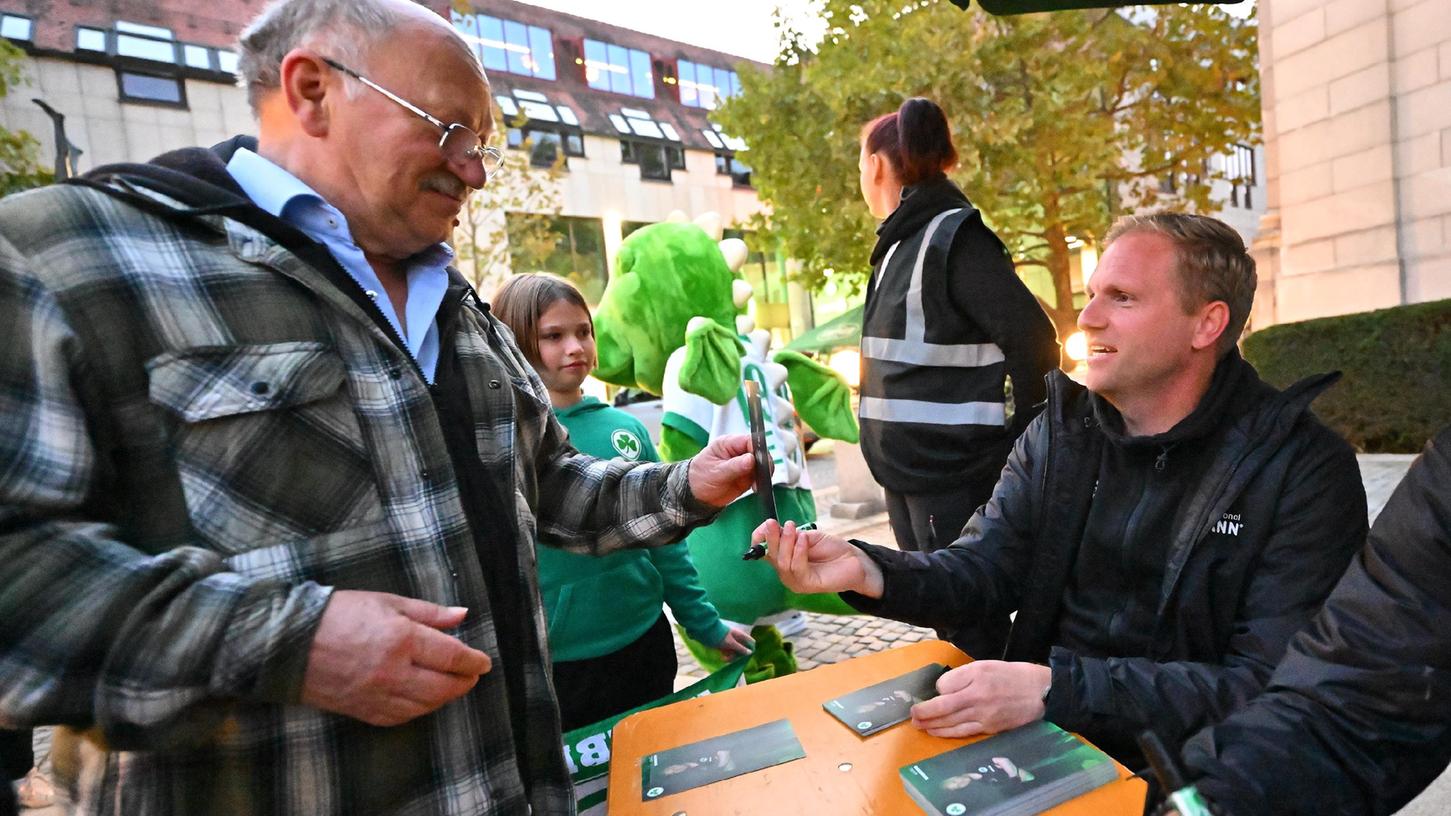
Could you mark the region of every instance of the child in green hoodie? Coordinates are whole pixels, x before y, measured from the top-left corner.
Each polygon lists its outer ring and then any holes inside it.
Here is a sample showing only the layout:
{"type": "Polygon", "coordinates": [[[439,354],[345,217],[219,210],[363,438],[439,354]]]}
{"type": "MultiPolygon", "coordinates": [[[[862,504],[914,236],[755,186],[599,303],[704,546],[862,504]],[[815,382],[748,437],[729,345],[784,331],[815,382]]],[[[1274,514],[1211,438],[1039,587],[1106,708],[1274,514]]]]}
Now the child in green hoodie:
{"type": "MultiPolygon", "coordinates": [[[[694,639],[717,647],[727,659],[749,652],[752,644],[745,633],[727,625],[706,597],[684,542],[646,550],[631,550],[600,557],[570,553],[547,547],[538,548],[539,583],[548,622],[548,638],[554,661],[553,674],[564,732],[593,723],[672,693],[677,666],[673,637],[661,605],[667,602],[675,618],[694,639]]],[[[597,363],[593,323],[583,296],[570,283],[551,275],[528,274],[511,277],[493,297],[493,313],[513,330],[519,346],[550,392],[555,413],[578,450],[598,457],[658,461],[658,455],[643,425],[630,415],[583,395],[581,384],[597,363]]]]}

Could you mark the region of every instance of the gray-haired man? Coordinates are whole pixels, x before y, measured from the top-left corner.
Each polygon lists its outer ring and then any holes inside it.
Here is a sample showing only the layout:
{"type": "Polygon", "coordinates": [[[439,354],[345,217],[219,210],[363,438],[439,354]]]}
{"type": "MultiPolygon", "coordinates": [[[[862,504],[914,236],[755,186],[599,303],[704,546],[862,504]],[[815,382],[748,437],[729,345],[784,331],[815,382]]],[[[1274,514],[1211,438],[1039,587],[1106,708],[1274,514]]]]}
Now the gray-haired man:
{"type": "Polygon", "coordinates": [[[572,805],[548,678],[532,545],[534,539],[585,552],[672,542],[740,493],[750,480],[745,437],[722,440],[687,465],[635,467],[576,455],[552,417],[546,393],[503,328],[450,266],[446,239],[466,193],[483,185],[498,156],[482,145],[491,129],[488,85],[473,55],[443,19],[405,0],[285,0],[268,8],[241,38],[242,63],[261,137],[97,170],[80,184],[32,192],[0,203],[0,561],[8,569],[0,599],[0,728],[59,723],[54,765],[84,814],[570,813],[572,805]]]}

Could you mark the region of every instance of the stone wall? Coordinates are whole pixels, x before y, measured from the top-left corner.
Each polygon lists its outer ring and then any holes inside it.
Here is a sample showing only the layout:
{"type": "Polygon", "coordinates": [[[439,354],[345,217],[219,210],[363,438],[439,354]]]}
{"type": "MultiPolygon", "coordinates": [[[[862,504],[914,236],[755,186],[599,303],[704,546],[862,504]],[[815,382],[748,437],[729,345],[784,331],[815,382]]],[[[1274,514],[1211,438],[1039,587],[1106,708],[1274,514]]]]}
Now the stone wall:
{"type": "Polygon", "coordinates": [[[1259,0],[1269,206],[1257,247],[1262,279],[1256,326],[1451,297],[1451,12],[1441,0],[1259,0]]]}

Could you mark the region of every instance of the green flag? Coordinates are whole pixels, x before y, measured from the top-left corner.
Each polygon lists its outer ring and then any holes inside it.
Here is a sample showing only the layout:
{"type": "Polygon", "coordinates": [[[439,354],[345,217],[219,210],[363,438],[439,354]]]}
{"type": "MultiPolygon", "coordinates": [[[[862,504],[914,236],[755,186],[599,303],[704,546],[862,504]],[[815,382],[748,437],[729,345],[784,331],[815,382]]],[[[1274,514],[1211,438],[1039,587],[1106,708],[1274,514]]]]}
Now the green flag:
{"type": "Polygon", "coordinates": [[[605,814],[613,728],[623,718],[633,713],[729,689],[740,685],[749,656],[742,656],[703,679],[683,689],[631,710],[588,726],[578,728],[563,735],[563,746],[581,816],[601,816],[605,814]]]}

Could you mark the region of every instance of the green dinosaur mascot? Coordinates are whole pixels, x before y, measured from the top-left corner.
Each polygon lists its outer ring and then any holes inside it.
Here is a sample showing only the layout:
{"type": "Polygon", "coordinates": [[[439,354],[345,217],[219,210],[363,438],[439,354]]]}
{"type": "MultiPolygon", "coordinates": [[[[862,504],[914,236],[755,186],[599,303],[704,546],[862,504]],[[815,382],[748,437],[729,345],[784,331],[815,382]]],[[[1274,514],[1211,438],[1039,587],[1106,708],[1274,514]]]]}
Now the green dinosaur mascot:
{"type": "MultiPolygon", "coordinates": [[[[701,450],[712,437],[747,431],[744,381],[754,379],[761,387],[768,443],[774,461],[774,494],[780,521],[812,522],[816,516],[796,415],[824,437],[856,443],[859,431],[851,409],[848,387],[834,371],[792,351],[769,354],[770,333],[756,329],[744,311],[752,290],[736,272],[747,258],[745,244],[737,239],[720,242],[718,219],[706,215],[694,223],[673,220],[639,229],[622,242],[615,270],[595,315],[599,365],[594,375],[607,382],[639,388],[661,396],[664,410],[660,451],[667,460],[686,459],[701,450]]],[[[768,563],[740,558],[764,514],[752,491],[734,502],[711,524],[692,533],[686,541],[708,595],[724,617],[744,623],[769,624],[787,617],[794,610],[855,614],[836,594],[801,595],[785,589],[768,563]]],[[[789,651],[766,674],[795,670],[789,651]]],[[[693,655],[709,665],[712,652],[690,643],[693,655]]]]}

